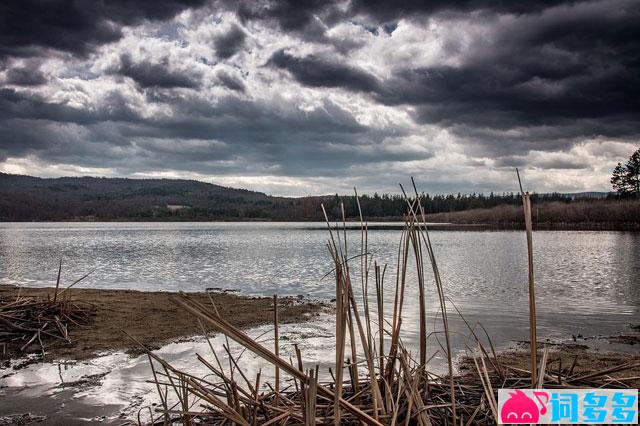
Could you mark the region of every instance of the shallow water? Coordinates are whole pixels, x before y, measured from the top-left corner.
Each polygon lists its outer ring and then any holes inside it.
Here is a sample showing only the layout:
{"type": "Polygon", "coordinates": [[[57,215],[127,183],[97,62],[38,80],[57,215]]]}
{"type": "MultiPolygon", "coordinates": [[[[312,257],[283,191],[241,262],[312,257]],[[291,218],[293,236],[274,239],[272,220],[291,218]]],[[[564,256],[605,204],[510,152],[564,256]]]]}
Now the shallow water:
{"type": "MultiPolygon", "coordinates": [[[[70,282],[92,269],[94,273],[79,285],[84,287],[198,291],[213,287],[237,290],[246,294],[302,295],[322,299],[332,299],[336,290],[331,276],[324,277],[332,268],[325,244],[329,234],[320,224],[252,223],[50,223],[9,224],[0,224],[0,283],[39,286],[54,284],[58,259],[63,258],[63,282],[70,282]]],[[[635,347],[610,345],[607,340],[593,337],[618,334],[629,324],[640,324],[640,233],[600,232],[540,231],[534,235],[539,340],[563,341],[579,335],[592,337],[585,342],[595,349],[637,351],[635,347]]],[[[499,349],[528,338],[526,241],[523,232],[434,231],[431,236],[446,293],[472,325],[481,321],[499,349]]],[[[134,417],[138,410],[155,400],[156,395],[144,381],[151,376],[146,357],[131,358],[123,354],[110,354],[85,363],[33,365],[2,380],[3,392],[17,401],[44,394],[64,405],[79,417],[99,406],[108,418],[120,414],[134,417]],[[97,386],[71,391],[60,385],[86,375],[106,373],[97,386]]],[[[310,367],[318,362],[325,373],[333,361],[333,323],[330,316],[315,322],[283,327],[283,353],[293,354],[293,342],[300,343],[303,356],[310,367]]],[[[380,264],[387,263],[385,313],[391,317],[396,256],[400,235],[399,230],[375,230],[369,232],[369,251],[380,264]]],[[[439,349],[441,325],[433,280],[428,270],[428,324],[430,353],[436,353],[431,366],[442,371],[445,357],[439,349]]],[[[175,343],[159,350],[169,361],[196,371],[202,370],[193,354],[210,352],[205,341],[175,343]]],[[[415,273],[410,271],[403,317],[403,339],[409,347],[415,346],[418,329],[418,306],[415,273]]],[[[450,303],[448,307],[455,355],[463,354],[470,334],[450,303]]],[[[350,256],[359,253],[360,233],[348,231],[350,256]]],[[[243,358],[250,378],[262,364],[248,353],[243,358]]],[[[358,258],[351,263],[356,291],[360,285],[358,258]]],[[[250,331],[255,336],[270,329],[266,325],[250,331]]]]}
{"type": "MultiPolygon", "coordinates": [[[[1,380],[0,397],[13,403],[0,406],[0,416],[28,412],[45,416],[49,422],[61,424],[83,424],[100,421],[106,424],[122,425],[124,420],[150,420],[150,415],[159,401],[156,386],[147,382],[154,377],[146,355],[131,357],[124,353],[109,353],[90,360],[78,362],[68,361],[34,364],[18,371],[4,370],[7,375],[1,380]],[[88,379],[90,384],[77,384],[88,379]]],[[[300,349],[305,370],[319,367],[320,381],[331,381],[329,370],[334,364],[334,352],[335,344],[333,315],[324,313],[308,322],[300,324],[284,324],[280,326],[280,355],[285,359],[296,360],[295,345],[300,349]]],[[[205,338],[169,344],[153,352],[176,368],[199,377],[213,376],[206,366],[197,360],[196,354],[201,354],[210,364],[217,365],[211,350],[212,346],[226,375],[230,375],[229,359],[222,347],[226,342],[224,336],[218,335],[210,338],[211,347],[205,338]]],[[[231,340],[230,351],[242,367],[244,375],[252,381],[260,371],[263,392],[270,391],[265,383],[274,384],[274,367],[231,340]]],[[[247,334],[266,347],[273,348],[274,342],[272,325],[265,325],[246,330],[247,334]]],[[[430,338],[430,356],[435,353],[428,365],[431,372],[446,373],[446,359],[438,350],[434,340],[430,338]]],[[[579,340],[596,350],[635,351],[633,347],[626,345],[611,345],[604,339],[579,340]]],[[[471,339],[456,339],[456,357],[467,353],[460,343],[467,343],[473,347],[471,339]]],[[[281,388],[294,387],[292,379],[281,371],[281,388]]],[[[242,381],[240,375],[235,371],[236,380],[242,381]]],[[[403,338],[410,348],[415,345],[403,338]]]]}
{"type": "MultiPolygon", "coordinates": [[[[146,355],[132,357],[123,353],[112,353],[82,362],[57,362],[31,365],[16,372],[10,372],[2,381],[1,396],[26,404],[35,400],[47,402],[44,407],[32,407],[26,410],[45,415],[50,419],[69,421],[81,417],[83,412],[89,413],[93,410],[101,415],[90,415],[86,420],[114,421],[118,419],[134,419],[140,414],[142,418],[148,419],[150,407],[158,401],[155,385],[146,382],[153,377],[146,355]],[[77,385],[78,381],[84,380],[89,377],[97,377],[91,385],[77,385]]],[[[334,339],[331,318],[325,313],[320,319],[301,324],[283,324],[280,329],[281,337],[281,356],[286,359],[295,358],[295,343],[300,348],[306,369],[318,365],[321,380],[329,379],[328,368],[332,366],[334,339]]],[[[195,353],[202,354],[212,365],[216,364],[207,339],[201,338],[192,341],[172,343],[154,352],[175,367],[202,377],[212,373],[196,358],[195,353]]],[[[268,390],[264,383],[273,383],[274,369],[251,352],[243,352],[241,346],[231,340],[229,349],[236,359],[242,353],[237,362],[241,364],[245,375],[253,380],[260,370],[264,390],[268,390]]],[[[247,331],[249,335],[265,346],[272,348],[274,344],[272,326],[260,326],[247,331]]],[[[229,375],[229,360],[221,346],[226,343],[223,336],[218,335],[209,339],[225,372],[229,375]]],[[[0,414],[4,415],[24,412],[22,404],[0,407],[0,414]]],[[[291,379],[282,373],[282,388],[292,385],[291,379]]],[[[236,371],[237,380],[242,380],[236,371]]]]}

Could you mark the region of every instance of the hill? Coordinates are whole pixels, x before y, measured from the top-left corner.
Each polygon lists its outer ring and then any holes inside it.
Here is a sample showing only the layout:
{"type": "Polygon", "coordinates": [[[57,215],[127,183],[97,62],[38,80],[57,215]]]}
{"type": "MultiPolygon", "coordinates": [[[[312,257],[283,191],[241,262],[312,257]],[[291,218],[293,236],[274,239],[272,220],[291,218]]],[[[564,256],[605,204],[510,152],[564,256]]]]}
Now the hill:
{"type": "Polygon", "coordinates": [[[269,210],[271,218],[277,217],[279,211],[287,211],[287,199],[268,196],[262,193],[239,189],[229,188],[193,180],[105,178],[87,177],[40,178],[35,177],[0,173],[0,221],[65,220],[193,220],[239,218],[264,218],[262,210],[269,210]]]}
{"type": "MultiPolygon", "coordinates": [[[[343,202],[347,218],[355,219],[359,216],[355,197],[332,195],[291,198],[270,196],[259,192],[225,187],[194,180],[78,177],[44,178],[0,173],[0,221],[245,221],[250,220],[273,221],[323,221],[322,203],[332,219],[340,217],[343,202]]],[[[640,200],[621,200],[614,195],[605,193],[584,193],[580,194],[533,194],[534,220],[539,227],[578,229],[638,229],[640,222],[640,200]]],[[[522,227],[521,201],[519,195],[511,193],[492,194],[423,195],[423,205],[429,221],[463,224],[479,224],[501,228],[522,227]]],[[[399,195],[364,195],[359,199],[366,220],[401,220],[406,210],[406,201],[399,195]]]]}

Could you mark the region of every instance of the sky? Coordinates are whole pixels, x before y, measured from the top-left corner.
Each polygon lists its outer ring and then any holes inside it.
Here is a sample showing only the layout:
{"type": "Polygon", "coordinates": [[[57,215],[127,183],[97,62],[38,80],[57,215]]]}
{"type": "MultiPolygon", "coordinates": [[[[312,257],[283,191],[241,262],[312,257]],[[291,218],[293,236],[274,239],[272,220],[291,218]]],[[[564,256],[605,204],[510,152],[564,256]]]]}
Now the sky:
{"type": "Polygon", "coordinates": [[[432,193],[517,191],[516,167],[520,168],[526,188],[538,192],[609,191],[609,176],[614,166],[640,147],[640,0],[581,1],[437,0],[363,1],[275,0],[271,1],[145,0],[141,1],[5,0],[0,5],[0,171],[46,177],[77,175],[186,178],[288,196],[351,192],[354,185],[362,192],[396,192],[413,176],[421,190],[432,193]]]}

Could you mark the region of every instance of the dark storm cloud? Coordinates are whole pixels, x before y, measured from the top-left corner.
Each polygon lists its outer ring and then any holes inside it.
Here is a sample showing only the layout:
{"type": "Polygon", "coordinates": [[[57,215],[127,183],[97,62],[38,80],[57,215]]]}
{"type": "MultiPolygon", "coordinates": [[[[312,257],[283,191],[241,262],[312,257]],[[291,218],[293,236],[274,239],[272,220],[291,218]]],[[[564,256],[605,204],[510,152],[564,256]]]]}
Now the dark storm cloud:
{"type": "Polygon", "coordinates": [[[445,11],[459,12],[486,11],[493,13],[512,13],[519,14],[537,12],[559,4],[569,4],[574,2],[562,0],[531,0],[527,1],[493,0],[460,0],[456,1],[438,0],[434,1],[414,0],[387,1],[383,0],[351,0],[350,5],[350,12],[365,14],[375,18],[380,22],[386,22],[402,18],[410,18],[419,15],[428,15],[445,11]]]}
{"type": "Polygon", "coordinates": [[[165,57],[159,63],[155,63],[145,60],[136,63],[129,54],[122,54],[120,57],[120,63],[118,68],[111,72],[133,79],[141,88],[196,88],[200,86],[200,75],[194,72],[187,72],[179,70],[171,70],[169,59],[165,57]]]}
{"type": "Polygon", "coordinates": [[[221,59],[228,59],[237,53],[244,46],[246,35],[244,31],[239,26],[234,24],[226,33],[214,38],[214,45],[217,56],[221,59]]]}
{"type": "Polygon", "coordinates": [[[245,85],[242,79],[236,77],[224,71],[219,71],[217,77],[221,84],[231,90],[241,93],[245,93],[246,89],[245,85]]]}
{"type": "MultiPolygon", "coordinates": [[[[312,55],[297,58],[283,49],[273,55],[268,64],[288,71],[301,84],[312,87],[337,87],[352,91],[372,92],[376,101],[390,106],[414,105],[414,119],[419,122],[468,131],[474,127],[505,130],[524,127],[553,126],[566,131],[567,135],[556,135],[560,146],[574,143],[570,137],[608,136],[612,137],[637,136],[640,122],[640,4],[636,1],[592,2],[532,1],[528,2],[490,1],[434,2],[410,1],[391,2],[355,0],[343,15],[366,15],[383,24],[404,17],[439,16],[451,25],[465,27],[464,12],[481,11],[472,24],[484,24],[488,30],[486,39],[472,40],[471,54],[462,57],[462,64],[454,66],[439,65],[415,68],[393,63],[391,75],[382,81],[365,71],[346,64],[339,56],[330,60],[312,55]],[[507,23],[498,19],[505,14],[512,14],[507,23]],[[576,127],[576,121],[584,124],[581,130],[576,127]]],[[[314,23],[314,16],[339,16],[334,3],[308,1],[293,7],[286,1],[252,3],[252,7],[240,8],[246,19],[276,19],[284,30],[298,31],[314,23]]],[[[451,45],[453,55],[461,46],[451,45]]]]}
{"type": "MultiPolygon", "coordinates": [[[[300,31],[312,26],[315,16],[320,15],[335,14],[335,2],[319,0],[279,0],[275,1],[247,1],[241,2],[237,8],[237,12],[240,18],[244,20],[271,20],[277,22],[282,30],[289,31],[300,31]]],[[[231,2],[232,5],[236,2],[231,2]]]]}
{"type": "Polygon", "coordinates": [[[603,118],[628,115],[637,118],[639,79],[632,69],[620,68],[600,68],[603,64],[587,67],[580,73],[543,77],[544,69],[537,74],[531,65],[545,68],[544,57],[540,57],[540,63],[528,64],[526,60],[505,69],[503,64],[486,64],[457,67],[439,67],[405,70],[396,73],[376,96],[379,101],[389,105],[418,105],[417,117],[420,122],[440,124],[447,126],[457,124],[484,126],[507,129],[512,127],[561,123],[565,120],[603,118]]]}
{"type": "Polygon", "coordinates": [[[72,107],[64,103],[51,102],[37,95],[33,95],[5,88],[0,88],[0,126],[4,124],[5,120],[26,120],[30,119],[64,123],[72,123],[80,125],[94,124],[104,121],[134,121],[139,119],[139,115],[130,107],[125,96],[115,91],[107,93],[100,106],[93,109],[72,107]]]}
{"type": "Polygon", "coordinates": [[[339,87],[348,90],[369,92],[378,89],[378,81],[375,76],[363,70],[330,60],[311,55],[303,57],[296,57],[288,53],[284,50],[279,50],[273,54],[269,61],[269,64],[278,68],[288,70],[296,80],[305,85],[315,87],[339,87]]]}
{"type": "Polygon", "coordinates": [[[47,79],[43,72],[39,68],[39,64],[30,64],[25,66],[15,67],[9,69],[6,74],[6,83],[10,85],[25,86],[38,86],[46,83],[47,79]]]}
{"type": "Polygon", "coordinates": [[[86,54],[96,46],[118,40],[122,36],[121,27],[125,25],[135,25],[147,20],[164,20],[172,17],[182,10],[201,6],[206,0],[145,0],[133,2],[126,0],[116,0],[93,2],[87,2],[80,0],[8,0],[0,3],[0,56],[31,56],[43,49],[54,49],[81,55],[86,54]]]}
{"type": "MultiPolygon", "coordinates": [[[[487,24],[496,26],[492,43],[472,45],[473,55],[458,66],[438,66],[415,68],[396,68],[392,76],[383,83],[374,97],[386,105],[414,105],[416,121],[465,130],[488,128],[502,130],[525,127],[547,126],[567,129],[565,136],[579,137],[604,135],[614,137],[639,135],[640,118],[640,9],[632,6],[638,2],[602,3],[583,4],[515,19],[511,25],[503,25],[491,19],[487,24]]],[[[524,139],[532,139],[531,135],[523,135],[524,139]]]]}
{"type": "MultiPolygon", "coordinates": [[[[318,20],[330,26],[341,20],[349,20],[359,17],[368,18],[374,25],[382,25],[382,30],[390,34],[395,28],[394,20],[403,18],[408,19],[427,16],[443,12],[458,12],[485,11],[489,13],[514,13],[518,14],[538,12],[554,5],[572,3],[565,0],[516,1],[504,0],[495,1],[489,0],[436,1],[410,0],[389,1],[385,0],[352,0],[346,4],[341,0],[268,0],[258,1],[248,0],[240,3],[224,1],[228,8],[237,10],[238,16],[243,20],[259,20],[276,22],[280,29],[296,33],[303,38],[311,40],[326,40],[323,27],[318,24],[318,20]]],[[[372,31],[377,32],[376,28],[372,27],[372,31]]]]}
{"type": "MultiPolygon", "coordinates": [[[[328,41],[324,35],[326,27],[319,24],[318,20],[329,26],[341,20],[349,20],[361,15],[372,19],[375,24],[383,25],[382,29],[387,32],[395,26],[394,19],[427,16],[444,11],[467,12],[481,10],[490,13],[518,13],[537,12],[554,5],[566,3],[558,0],[515,2],[511,1],[465,0],[457,2],[407,0],[390,2],[384,1],[352,0],[345,9],[343,1],[301,0],[221,1],[209,0],[144,0],[133,3],[126,0],[114,0],[106,2],[84,2],[80,0],[9,0],[0,3],[0,56],[31,56],[44,54],[41,50],[52,49],[84,55],[100,45],[116,41],[122,37],[122,26],[133,26],[149,20],[167,20],[184,10],[198,8],[209,2],[215,8],[235,11],[243,21],[254,20],[273,21],[284,31],[296,33],[303,38],[328,41]]],[[[220,58],[229,58],[242,46],[245,34],[236,26],[227,34],[214,42],[220,58]]]]}
{"type": "Polygon", "coordinates": [[[346,142],[356,135],[368,133],[369,129],[357,122],[351,113],[329,101],[325,101],[322,108],[307,112],[276,99],[270,101],[246,100],[231,96],[221,98],[215,103],[196,96],[183,97],[169,94],[162,101],[173,105],[173,114],[169,117],[154,118],[140,122],[138,129],[143,132],[136,135],[161,138],[206,139],[222,140],[233,143],[278,145],[303,144],[325,140],[326,141],[346,142]]]}
{"type": "Polygon", "coordinates": [[[156,98],[157,102],[172,105],[172,114],[144,118],[127,105],[123,96],[116,92],[105,98],[99,109],[89,110],[52,102],[4,88],[0,93],[0,158],[34,155],[42,161],[93,167],[109,167],[119,170],[181,170],[204,173],[236,173],[255,174],[264,173],[303,176],[323,175],[332,176],[353,165],[421,158],[428,158],[432,153],[399,152],[385,148],[381,143],[388,137],[402,136],[403,132],[378,129],[361,125],[348,111],[329,101],[324,101],[322,107],[307,112],[276,99],[267,102],[243,100],[231,96],[218,99],[216,103],[194,96],[182,96],[169,92],[156,98]]]}
{"type": "Polygon", "coordinates": [[[100,162],[104,165],[114,155],[95,152],[95,143],[102,142],[104,151],[117,151],[119,146],[127,143],[119,132],[113,132],[113,123],[117,122],[121,125],[129,125],[140,118],[127,104],[126,98],[121,93],[113,92],[105,94],[102,105],[96,108],[85,108],[73,107],[63,103],[53,103],[39,96],[14,91],[13,89],[0,89],[0,158],[17,157],[33,154],[45,161],[55,162],[59,159],[66,159],[71,164],[82,164],[100,162]]]}

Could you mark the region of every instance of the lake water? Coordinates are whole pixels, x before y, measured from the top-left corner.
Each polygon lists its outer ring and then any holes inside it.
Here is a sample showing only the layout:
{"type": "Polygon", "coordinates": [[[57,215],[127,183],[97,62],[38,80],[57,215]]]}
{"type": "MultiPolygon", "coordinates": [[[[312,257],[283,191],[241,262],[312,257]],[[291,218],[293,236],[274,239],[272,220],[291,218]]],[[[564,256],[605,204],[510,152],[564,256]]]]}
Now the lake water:
{"type": "MultiPolygon", "coordinates": [[[[255,295],[296,295],[327,300],[334,298],[335,286],[330,272],[332,265],[326,245],[329,235],[323,224],[247,223],[0,223],[0,284],[47,286],[54,285],[59,259],[63,259],[63,284],[68,284],[93,269],[93,274],[78,286],[117,289],[200,291],[214,287],[255,295]]],[[[534,256],[537,294],[538,332],[539,340],[566,341],[573,335],[595,350],[637,351],[636,346],[610,344],[605,337],[623,332],[629,324],[640,324],[640,233],[545,231],[534,233],[534,256]]],[[[528,305],[526,240],[523,232],[433,231],[431,237],[446,293],[471,324],[482,322],[498,349],[512,346],[515,341],[528,339],[528,305]]],[[[29,411],[36,403],[41,413],[68,423],[83,418],[121,425],[123,418],[135,418],[140,409],[158,401],[153,386],[145,382],[151,375],[146,358],[117,353],[78,363],[35,364],[4,377],[0,393],[15,403],[0,410],[0,414],[29,411]],[[64,384],[92,374],[105,375],[99,386],[69,390],[64,384]]],[[[281,326],[281,353],[286,357],[294,354],[294,342],[300,345],[306,367],[319,363],[323,377],[334,360],[333,316],[326,314],[308,323],[281,326]]],[[[386,275],[386,317],[390,319],[400,230],[370,230],[369,251],[380,264],[388,263],[386,275]]],[[[196,374],[206,374],[193,353],[208,353],[209,346],[203,339],[171,344],[156,352],[171,363],[196,374]]],[[[410,269],[403,321],[403,342],[415,351],[418,329],[418,304],[415,273],[410,269]]],[[[474,346],[467,328],[450,303],[448,310],[455,357],[465,353],[467,345],[474,346]]],[[[432,277],[427,270],[428,332],[442,331],[432,277]]],[[[440,350],[441,334],[431,333],[428,343],[431,370],[445,372],[445,357],[440,350]]],[[[243,366],[250,376],[261,368],[267,381],[272,370],[254,356],[245,355],[243,366]]],[[[247,331],[270,347],[274,343],[270,325],[262,326],[247,331]]],[[[348,231],[349,256],[359,253],[360,232],[348,231]]],[[[355,289],[359,293],[359,259],[352,260],[355,289]]],[[[217,336],[212,345],[220,347],[222,336],[217,336]]],[[[240,349],[233,345],[232,351],[239,353],[240,349]]]]}
{"type": "MultiPolygon", "coordinates": [[[[313,298],[332,299],[336,289],[330,272],[332,267],[326,244],[329,234],[322,223],[1,223],[0,228],[0,284],[42,286],[54,284],[59,260],[63,259],[63,283],[69,283],[90,271],[95,272],[78,286],[117,289],[201,291],[213,287],[235,290],[245,294],[270,295],[302,295],[313,298]]],[[[617,333],[627,324],[640,323],[640,233],[605,232],[542,231],[534,233],[534,254],[540,338],[617,333]]],[[[432,239],[446,294],[461,310],[470,322],[480,321],[501,343],[526,338],[528,296],[526,242],[524,233],[517,231],[433,231],[432,239]]],[[[388,263],[386,278],[387,300],[391,301],[400,230],[369,230],[369,250],[378,264],[388,263]]],[[[412,272],[408,283],[405,322],[409,334],[417,328],[417,308],[415,276],[412,272]]],[[[434,323],[438,312],[433,284],[430,279],[427,297],[429,304],[428,312],[434,323]]],[[[348,231],[350,254],[359,254],[360,231],[348,231]]],[[[352,261],[355,283],[359,286],[359,260],[352,261]]]]}

